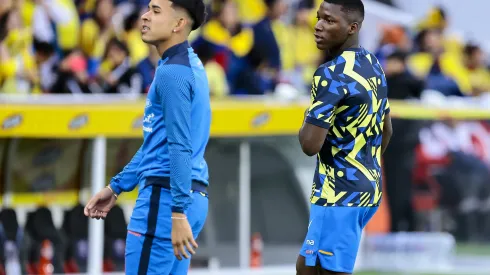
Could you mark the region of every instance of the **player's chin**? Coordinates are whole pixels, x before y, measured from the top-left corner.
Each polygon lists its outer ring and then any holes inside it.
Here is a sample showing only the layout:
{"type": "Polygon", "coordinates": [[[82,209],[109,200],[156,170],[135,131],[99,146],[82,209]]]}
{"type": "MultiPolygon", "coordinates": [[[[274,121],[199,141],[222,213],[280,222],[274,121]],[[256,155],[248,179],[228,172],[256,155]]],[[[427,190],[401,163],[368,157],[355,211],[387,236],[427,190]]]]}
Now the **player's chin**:
{"type": "Polygon", "coordinates": [[[328,49],[328,45],[325,44],[321,42],[316,42],[316,45],[317,49],[324,51],[328,49]]]}
{"type": "Polygon", "coordinates": [[[142,41],[148,44],[154,44],[154,41],[156,40],[152,39],[152,37],[147,33],[143,33],[141,36],[142,41]]]}

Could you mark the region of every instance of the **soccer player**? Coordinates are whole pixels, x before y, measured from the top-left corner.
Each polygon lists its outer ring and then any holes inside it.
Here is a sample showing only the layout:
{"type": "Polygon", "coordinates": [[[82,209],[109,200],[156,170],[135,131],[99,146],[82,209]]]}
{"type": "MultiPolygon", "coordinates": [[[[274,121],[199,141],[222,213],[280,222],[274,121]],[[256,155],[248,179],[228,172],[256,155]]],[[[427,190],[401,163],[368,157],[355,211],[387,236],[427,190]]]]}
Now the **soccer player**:
{"type": "Polygon", "coordinates": [[[161,56],[154,79],[147,96],[143,124],[144,141],[141,147],[127,166],[113,178],[108,186],[94,196],[86,205],[85,215],[95,219],[105,218],[108,212],[114,205],[119,193],[133,190],[138,184],[139,188],[138,197],[128,227],[126,250],[126,275],[153,274],[170,274],[174,275],[187,274],[191,256],[197,247],[195,240],[203,227],[208,211],[207,187],[208,183],[208,170],[204,155],[209,137],[211,112],[210,107],[208,82],[202,63],[187,42],[190,32],[200,27],[205,17],[205,7],[202,0],[151,0],[148,11],[142,17],[143,22],[141,32],[143,41],[156,47],[161,56]]]}
{"type": "Polygon", "coordinates": [[[299,133],[299,139],[303,152],[309,156],[317,155],[317,163],[311,196],[310,218],[306,238],[297,261],[297,274],[305,275],[328,274],[352,274],[363,228],[375,213],[381,198],[381,156],[389,142],[392,132],[387,95],[388,90],[384,73],[376,57],[359,45],[359,33],[364,17],[364,7],[361,0],[325,0],[320,6],[317,13],[318,21],[315,27],[315,40],[318,48],[328,54],[328,62],[320,66],[314,74],[311,95],[311,106],[306,110],[304,122],[299,133]]]}

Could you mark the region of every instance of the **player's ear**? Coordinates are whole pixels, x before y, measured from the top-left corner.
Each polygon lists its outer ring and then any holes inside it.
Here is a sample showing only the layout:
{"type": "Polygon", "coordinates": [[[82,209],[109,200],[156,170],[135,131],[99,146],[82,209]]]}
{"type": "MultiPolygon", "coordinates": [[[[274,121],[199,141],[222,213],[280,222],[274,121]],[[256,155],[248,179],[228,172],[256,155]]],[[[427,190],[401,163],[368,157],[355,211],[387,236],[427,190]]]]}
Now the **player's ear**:
{"type": "Polygon", "coordinates": [[[174,28],[174,32],[178,32],[183,30],[190,22],[187,18],[183,17],[178,17],[177,23],[174,28]]]}
{"type": "Polygon", "coordinates": [[[351,35],[356,34],[354,33],[358,32],[359,28],[359,23],[355,22],[354,22],[352,23],[351,23],[349,27],[348,34],[351,35]]]}

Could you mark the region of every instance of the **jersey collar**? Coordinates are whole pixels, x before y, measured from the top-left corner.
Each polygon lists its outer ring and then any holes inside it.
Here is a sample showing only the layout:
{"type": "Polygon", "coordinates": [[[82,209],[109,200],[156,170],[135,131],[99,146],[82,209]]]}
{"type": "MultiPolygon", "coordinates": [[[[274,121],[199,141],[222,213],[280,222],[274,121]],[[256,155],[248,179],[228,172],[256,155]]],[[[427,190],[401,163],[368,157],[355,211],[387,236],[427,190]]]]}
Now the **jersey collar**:
{"type": "Polygon", "coordinates": [[[184,42],[177,44],[171,47],[164,52],[161,59],[164,60],[173,56],[179,53],[186,52],[187,52],[189,47],[190,47],[188,41],[184,41],[184,42]]]}

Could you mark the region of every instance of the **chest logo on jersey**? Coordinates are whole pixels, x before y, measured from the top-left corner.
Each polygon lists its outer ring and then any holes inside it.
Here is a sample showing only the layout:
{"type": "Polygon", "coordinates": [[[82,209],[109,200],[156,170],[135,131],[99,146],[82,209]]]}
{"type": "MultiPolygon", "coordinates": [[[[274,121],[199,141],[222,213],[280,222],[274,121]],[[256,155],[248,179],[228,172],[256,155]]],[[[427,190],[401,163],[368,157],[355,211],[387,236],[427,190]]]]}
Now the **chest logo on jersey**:
{"type": "MultiPolygon", "coordinates": [[[[152,124],[154,117],[155,119],[155,114],[153,113],[150,114],[144,117],[143,122],[143,124],[148,123],[152,124]]],[[[150,133],[154,132],[153,131],[153,128],[148,126],[143,125],[143,131],[150,133]]]]}
{"type": "Polygon", "coordinates": [[[152,123],[153,120],[155,116],[153,113],[150,114],[144,117],[143,122],[144,123],[152,123]]]}

